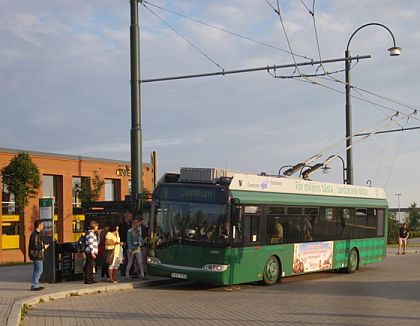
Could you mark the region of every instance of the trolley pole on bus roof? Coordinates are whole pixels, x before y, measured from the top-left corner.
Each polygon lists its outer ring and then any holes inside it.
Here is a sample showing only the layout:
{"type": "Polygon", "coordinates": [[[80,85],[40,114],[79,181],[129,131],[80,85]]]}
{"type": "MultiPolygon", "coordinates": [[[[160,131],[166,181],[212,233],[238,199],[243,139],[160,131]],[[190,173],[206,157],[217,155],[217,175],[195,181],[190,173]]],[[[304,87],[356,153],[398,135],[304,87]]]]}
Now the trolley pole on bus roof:
{"type": "Polygon", "coordinates": [[[143,190],[142,176],[143,172],[142,165],[142,140],[141,117],[140,72],[140,39],[138,6],[139,0],[130,0],[131,25],[130,26],[130,60],[131,82],[131,165],[131,188],[132,210],[133,215],[136,214],[141,213],[141,202],[143,190]]]}

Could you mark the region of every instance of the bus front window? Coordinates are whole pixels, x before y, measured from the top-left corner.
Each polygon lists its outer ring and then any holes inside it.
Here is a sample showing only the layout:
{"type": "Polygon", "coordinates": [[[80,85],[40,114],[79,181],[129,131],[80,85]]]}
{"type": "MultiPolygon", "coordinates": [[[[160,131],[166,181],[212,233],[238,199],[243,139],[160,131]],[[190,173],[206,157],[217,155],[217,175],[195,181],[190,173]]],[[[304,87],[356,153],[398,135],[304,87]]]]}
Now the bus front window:
{"type": "Polygon", "coordinates": [[[227,205],[199,203],[169,202],[161,201],[155,211],[154,222],[154,245],[158,247],[162,245],[167,245],[171,243],[189,242],[200,243],[226,243],[229,236],[229,221],[227,217],[227,205]]]}

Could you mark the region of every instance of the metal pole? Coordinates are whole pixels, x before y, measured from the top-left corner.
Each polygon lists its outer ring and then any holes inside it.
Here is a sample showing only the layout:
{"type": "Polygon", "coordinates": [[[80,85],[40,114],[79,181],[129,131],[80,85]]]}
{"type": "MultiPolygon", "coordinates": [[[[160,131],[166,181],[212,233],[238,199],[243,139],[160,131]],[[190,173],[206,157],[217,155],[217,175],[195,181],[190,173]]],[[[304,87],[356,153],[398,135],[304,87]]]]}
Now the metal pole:
{"type": "MultiPolygon", "coordinates": [[[[346,178],[347,184],[354,184],[353,173],[353,163],[352,140],[352,118],[351,95],[351,75],[350,77],[351,60],[345,60],[345,79],[346,85],[345,83],[346,103],[345,109],[346,121],[346,149],[347,147],[346,156],[347,165],[346,168],[346,178]]],[[[351,58],[350,51],[346,49],[345,54],[345,59],[351,58]]]]}
{"type": "Polygon", "coordinates": [[[130,28],[130,52],[131,86],[131,164],[132,174],[131,185],[132,207],[132,214],[141,213],[141,201],[143,189],[142,180],[142,141],[141,118],[140,72],[140,54],[139,27],[138,4],[139,0],[131,0],[130,3],[131,23],[130,28]]]}
{"type": "Polygon", "coordinates": [[[350,75],[351,61],[351,57],[349,49],[350,43],[356,33],[362,29],[369,26],[378,26],[383,28],[387,30],[392,37],[393,45],[389,50],[391,56],[396,56],[400,55],[401,48],[396,46],[395,38],[393,34],[389,28],[384,25],[379,23],[374,22],[362,25],[353,32],[348,41],[345,53],[345,58],[347,59],[345,62],[345,75],[346,83],[345,87],[346,99],[346,146],[347,150],[346,154],[347,162],[347,184],[354,184],[353,165],[352,140],[352,118],[351,95],[351,79],[350,75]]]}
{"type": "Polygon", "coordinates": [[[398,204],[398,221],[401,222],[400,209],[400,197],[402,194],[403,193],[399,193],[395,194],[397,196],[398,204]]]}
{"type": "Polygon", "coordinates": [[[216,76],[234,74],[262,71],[267,71],[279,69],[290,68],[298,66],[316,65],[322,63],[332,63],[355,59],[354,60],[366,59],[371,58],[371,55],[363,55],[361,56],[357,56],[353,58],[344,58],[328,59],[317,61],[312,61],[280,65],[269,65],[262,67],[251,68],[232,70],[225,70],[217,72],[207,73],[194,74],[190,75],[182,75],[176,76],[147,79],[140,80],[140,83],[146,83],[175,80],[195,78],[216,76]]]}

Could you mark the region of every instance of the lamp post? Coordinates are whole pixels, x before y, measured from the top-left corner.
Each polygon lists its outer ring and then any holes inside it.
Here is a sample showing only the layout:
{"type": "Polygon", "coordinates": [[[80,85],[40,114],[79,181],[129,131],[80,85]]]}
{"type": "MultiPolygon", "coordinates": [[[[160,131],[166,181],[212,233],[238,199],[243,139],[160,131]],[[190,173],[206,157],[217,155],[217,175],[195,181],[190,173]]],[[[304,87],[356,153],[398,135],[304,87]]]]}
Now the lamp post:
{"type": "Polygon", "coordinates": [[[395,195],[397,196],[398,206],[398,221],[401,222],[400,211],[400,197],[404,194],[400,193],[396,193],[395,195]]]}
{"type": "MultiPolygon", "coordinates": [[[[343,183],[344,184],[348,183],[347,182],[346,177],[346,169],[347,171],[344,160],[341,156],[337,155],[334,155],[334,158],[339,158],[341,161],[343,165],[342,173],[343,183]]],[[[322,167],[323,173],[327,174],[330,167],[329,168],[327,164],[322,167]]]]}
{"type": "Polygon", "coordinates": [[[350,43],[355,34],[360,30],[368,26],[376,26],[381,27],[387,30],[390,34],[392,38],[393,42],[393,46],[390,48],[388,50],[391,56],[399,56],[401,52],[401,48],[396,46],[395,38],[393,34],[389,28],[382,24],[378,23],[368,23],[363,25],[356,29],[350,37],[348,41],[345,53],[345,58],[347,59],[345,62],[345,83],[346,105],[346,149],[347,147],[346,156],[347,164],[346,175],[346,179],[348,184],[354,184],[353,169],[352,144],[352,118],[351,95],[351,79],[350,75],[351,61],[351,55],[349,49],[350,43]]]}

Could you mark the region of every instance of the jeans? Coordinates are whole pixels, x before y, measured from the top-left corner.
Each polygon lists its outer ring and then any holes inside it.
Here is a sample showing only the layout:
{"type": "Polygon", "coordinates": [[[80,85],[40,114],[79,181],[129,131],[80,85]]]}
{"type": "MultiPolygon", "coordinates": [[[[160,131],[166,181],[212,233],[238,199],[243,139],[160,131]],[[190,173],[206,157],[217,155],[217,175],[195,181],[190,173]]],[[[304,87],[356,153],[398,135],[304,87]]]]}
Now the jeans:
{"type": "Polygon", "coordinates": [[[41,260],[34,260],[33,263],[34,270],[33,271],[32,281],[31,288],[36,288],[40,287],[40,285],[39,280],[43,272],[43,261],[41,260]]]}
{"type": "Polygon", "coordinates": [[[94,282],[93,277],[93,270],[95,263],[95,257],[94,259],[91,253],[86,253],[85,255],[86,257],[86,261],[84,267],[84,281],[90,283],[94,282]]]}

